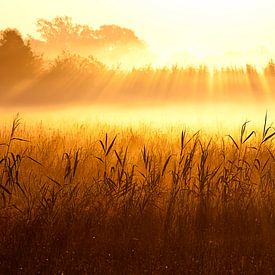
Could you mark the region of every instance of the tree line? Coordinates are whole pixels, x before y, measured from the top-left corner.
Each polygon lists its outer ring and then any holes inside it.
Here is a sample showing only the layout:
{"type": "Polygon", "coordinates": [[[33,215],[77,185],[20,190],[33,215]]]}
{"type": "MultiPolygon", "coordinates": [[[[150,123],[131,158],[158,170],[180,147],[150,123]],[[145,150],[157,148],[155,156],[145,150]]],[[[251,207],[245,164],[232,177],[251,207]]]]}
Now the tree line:
{"type": "Polygon", "coordinates": [[[246,97],[252,92],[253,96],[261,97],[265,83],[273,94],[275,81],[275,63],[271,60],[267,65],[263,73],[259,73],[253,65],[248,65],[244,68],[224,68],[210,73],[207,67],[201,66],[197,68],[176,66],[159,68],[155,68],[150,65],[133,68],[127,71],[121,70],[119,64],[110,66],[100,59],[100,51],[107,59],[116,56],[117,61],[130,58],[133,52],[138,51],[141,55],[146,49],[146,44],[136,36],[132,30],[113,25],[103,26],[96,30],[86,25],[74,24],[70,17],[58,17],[50,21],[43,19],[37,21],[38,30],[40,34],[40,40],[29,37],[25,40],[17,29],[7,29],[0,32],[0,95],[2,102],[18,102],[22,103],[39,101],[46,102],[59,102],[81,100],[91,102],[99,98],[107,100],[120,100],[136,98],[158,100],[165,100],[181,98],[184,100],[199,99],[203,100],[209,96],[209,89],[213,89],[212,94],[216,98],[224,99],[234,96],[238,98],[242,96],[246,97]],[[50,57],[46,49],[55,50],[57,56],[50,57]]]}

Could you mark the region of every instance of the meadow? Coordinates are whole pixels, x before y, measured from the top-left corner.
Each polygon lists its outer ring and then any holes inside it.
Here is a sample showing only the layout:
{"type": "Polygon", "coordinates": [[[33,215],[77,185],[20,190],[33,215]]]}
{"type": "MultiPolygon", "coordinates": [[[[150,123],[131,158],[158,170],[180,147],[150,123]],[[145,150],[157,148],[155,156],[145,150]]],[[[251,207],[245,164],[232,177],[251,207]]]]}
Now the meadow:
{"type": "Polygon", "coordinates": [[[160,127],[144,123],[133,125],[116,120],[117,124],[97,119],[92,123],[74,123],[70,120],[57,124],[46,122],[46,117],[29,124],[29,118],[17,116],[2,123],[0,129],[0,274],[7,274],[274,274],[275,226],[275,158],[274,143],[275,131],[267,114],[262,116],[262,123],[254,127],[247,121],[234,125],[230,133],[221,130],[211,131],[206,124],[189,126],[168,124],[160,127]]]}
{"type": "MultiPolygon", "coordinates": [[[[262,33],[265,28],[269,42],[265,45],[262,35],[253,34],[253,40],[248,39],[247,27],[254,30],[247,20],[244,34],[240,40],[221,28],[227,39],[217,34],[206,39],[216,43],[213,48],[197,41],[186,55],[176,41],[170,41],[172,48],[160,44],[156,53],[131,29],[115,25],[90,26],[82,23],[74,23],[70,16],[57,17],[51,20],[39,18],[36,23],[37,34],[25,36],[15,29],[7,28],[0,32],[0,274],[266,274],[274,274],[275,236],[275,140],[274,113],[275,83],[275,62],[267,57],[272,55],[269,27],[259,27],[260,20],[254,20],[262,33]],[[219,48],[218,40],[234,47],[230,51],[219,48]],[[207,47],[211,48],[212,62],[207,62],[207,47]],[[235,52],[235,43],[240,42],[241,48],[235,52]],[[252,56],[256,64],[246,63],[252,56]]],[[[230,18],[234,35],[242,30],[234,13],[230,18]]],[[[189,32],[207,38],[201,27],[209,21],[208,18],[195,30],[189,32]]],[[[176,39],[182,38],[185,44],[194,39],[186,37],[182,28],[176,39]]],[[[146,13],[142,14],[142,25],[147,27],[144,20],[146,13]]],[[[222,22],[220,12],[215,21],[222,22]]],[[[196,23],[198,14],[196,3],[196,23]]],[[[152,38],[158,34],[154,30],[152,38]]]]}

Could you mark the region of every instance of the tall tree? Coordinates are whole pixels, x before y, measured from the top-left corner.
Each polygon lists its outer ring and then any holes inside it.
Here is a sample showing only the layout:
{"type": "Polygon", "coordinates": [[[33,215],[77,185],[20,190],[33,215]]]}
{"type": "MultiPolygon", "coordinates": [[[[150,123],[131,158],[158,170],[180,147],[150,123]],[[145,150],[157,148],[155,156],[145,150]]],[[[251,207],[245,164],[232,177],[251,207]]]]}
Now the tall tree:
{"type": "Polygon", "coordinates": [[[33,53],[29,43],[24,41],[22,37],[18,31],[14,29],[6,29],[0,33],[0,78],[1,84],[10,83],[32,75],[37,68],[39,61],[37,57],[33,53]]]}
{"type": "Polygon", "coordinates": [[[38,19],[37,22],[37,30],[40,35],[41,39],[39,40],[32,39],[31,43],[34,48],[40,51],[45,52],[48,56],[53,57],[60,54],[64,49],[80,55],[85,56],[93,55],[98,59],[104,62],[110,63],[114,62],[114,63],[132,59],[137,56],[137,60],[143,59],[145,55],[148,54],[146,44],[136,36],[133,30],[115,25],[104,25],[97,29],[94,29],[87,25],[74,24],[71,17],[66,16],[64,17],[57,17],[52,20],[38,19]]]}

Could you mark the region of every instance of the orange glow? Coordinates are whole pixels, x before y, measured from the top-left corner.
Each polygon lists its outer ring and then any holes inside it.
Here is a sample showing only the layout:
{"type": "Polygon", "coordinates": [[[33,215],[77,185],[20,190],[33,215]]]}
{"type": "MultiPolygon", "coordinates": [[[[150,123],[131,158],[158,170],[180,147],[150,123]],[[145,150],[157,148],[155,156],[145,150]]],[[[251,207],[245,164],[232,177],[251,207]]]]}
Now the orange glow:
{"type": "Polygon", "coordinates": [[[70,1],[60,0],[37,1],[31,0],[25,1],[11,0],[1,4],[0,14],[1,18],[0,28],[16,27],[25,35],[29,34],[37,37],[35,23],[37,18],[51,19],[59,15],[68,15],[73,17],[76,22],[89,25],[97,28],[102,25],[111,24],[128,27],[136,32],[140,38],[146,41],[154,57],[153,63],[161,66],[176,63],[185,66],[189,65],[198,66],[203,63],[210,67],[231,66],[244,66],[249,62],[261,69],[270,59],[275,57],[274,42],[275,5],[273,0],[245,0],[241,1],[233,0],[229,2],[214,0],[204,1],[200,0],[190,1],[173,0],[169,1],[157,0],[146,0],[134,1],[122,0],[118,2],[113,0],[92,1],[88,0],[70,1]]]}
{"type": "MultiPolygon", "coordinates": [[[[270,58],[260,70],[258,62],[253,63],[253,58],[249,64],[240,63],[233,45],[228,44],[231,48],[228,56],[234,66],[224,66],[223,59],[219,57],[220,63],[202,62],[208,58],[207,44],[196,43],[191,52],[197,56],[192,66],[188,66],[188,62],[182,62],[182,56],[170,52],[168,45],[164,51],[164,45],[159,42],[159,48],[153,51],[152,44],[148,42],[133,29],[128,27],[109,23],[95,26],[79,23],[69,16],[63,16],[50,19],[39,18],[36,22],[37,34],[24,39],[20,31],[13,29],[6,29],[1,32],[0,48],[0,87],[2,91],[0,98],[3,106],[19,108],[27,106],[31,107],[42,106],[68,106],[72,107],[96,105],[139,106],[144,110],[143,106],[172,106],[181,104],[185,106],[220,104],[258,104],[266,106],[275,99],[275,64],[270,58]]],[[[229,15],[233,10],[233,6],[222,5],[217,1],[212,0],[209,7],[199,1],[195,1],[204,11],[198,10],[201,20],[205,19],[206,14],[213,16],[218,16],[213,9],[214,5],[225,17],[223,24],[229,20],[224,9],[228,8],[229,15]]],[[[177,11],[189,7],[179,1],[175,1],[169,7],[161,1],[159,8],[159,13],[174,11],[177,17],[177,11]]],[[[259,3],[253,2],[252,6],[240,5],[240,10],[250,9],[258,7],[259,3]]],[[[223,43],[217,40],[217,47],[213,47],[212,52],[218,54],[223,43]]],[[[179,32],[178,25],[174,25],[175,34],[179,32]]],[[[179,49],[182,44],[178,44],[173,50],[179,49]]],[[[263,53],[265,48],[261,48],[257,53],[263,53]]],[[[194,29],[199,27],[194,23],[194,29]]],[[[152,7],[157,3],[151,2],[152,7]]],[[[251,51],[247,49],[248,56],[251,51]]],[[[194,7],[190,4],[191,11],[194,7]]],[[[210,33],[207,41],[210,41],[210,33]]]]}

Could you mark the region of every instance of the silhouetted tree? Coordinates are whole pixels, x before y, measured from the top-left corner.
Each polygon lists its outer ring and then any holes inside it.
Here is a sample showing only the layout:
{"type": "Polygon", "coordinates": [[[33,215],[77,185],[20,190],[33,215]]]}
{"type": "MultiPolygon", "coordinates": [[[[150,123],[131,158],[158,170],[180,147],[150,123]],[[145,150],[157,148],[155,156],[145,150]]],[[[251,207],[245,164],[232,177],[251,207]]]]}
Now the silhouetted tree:
{"type": "Polygon", "coordinates": [[[72,52],[86,56],[91,55],[95,56],[103,62],[122,61],[123,56],[127,56],[132,55],[131,58],[140,53],[139,59],[145,55],[144,54],[147,49],[145,43],[137,37],[135,33],[132,30],[115,25],[103,25],[98,29],[94,29],[86,25],[77,24],[73,23],[71,17],[66,16],[64,17],[57,17],[50,21],[43,19],[37,19],[37,30],[41,37],[41,40],[31,39],[31,45],[38,50],[45,52],[51,56],[54,56],[64,50],[68,50],[72,52]]]}
{"type": "Polygon", "coordinates": [[[37,23],[37,30],[40,34],[42,39],[46,42],[55,44],[59,43],[64,47],[66,43],[71,45],[85,43],[89,44],[91,46],[98,46],[100,47],[107,44],[109,45],[123,45],[131,43],[139,45],[144,47],[144,44],[135,34],[132,30],[115,25],[105,25],[101,26],[98,30],[94,30],[87,25],[82,25],[73,23],[71,17],[66,16],[62,17],[57,17],[50,21],[43,19],[38,19],[36,25],[37,23]]]}
{"type": "Polygon", "coordinates": [[[42,39],[46,42],[50,44],[55,44],[59,43],[60,45],[64,45],[67,43],[74,43],[78,41],[80,39],[83,27],[84,26],[82,26],[78,24],[74,24],[71,17],[66,16],[64,17],[57,17],[50,21],[43,19],[38,19],[36,24],[37,26],[37,30],[40,34],[42,39]]]}
{"type": "Polygon", "coordinates": [[[24,42],[20,34],[17,30],[13,29],[6,29],[0,33],[1,34],[0,43],[0,85],[11,83],[22,79],[31,76],[35,72],[39,65],[39,58],[35,57],[28,42],[24,42]]]}

